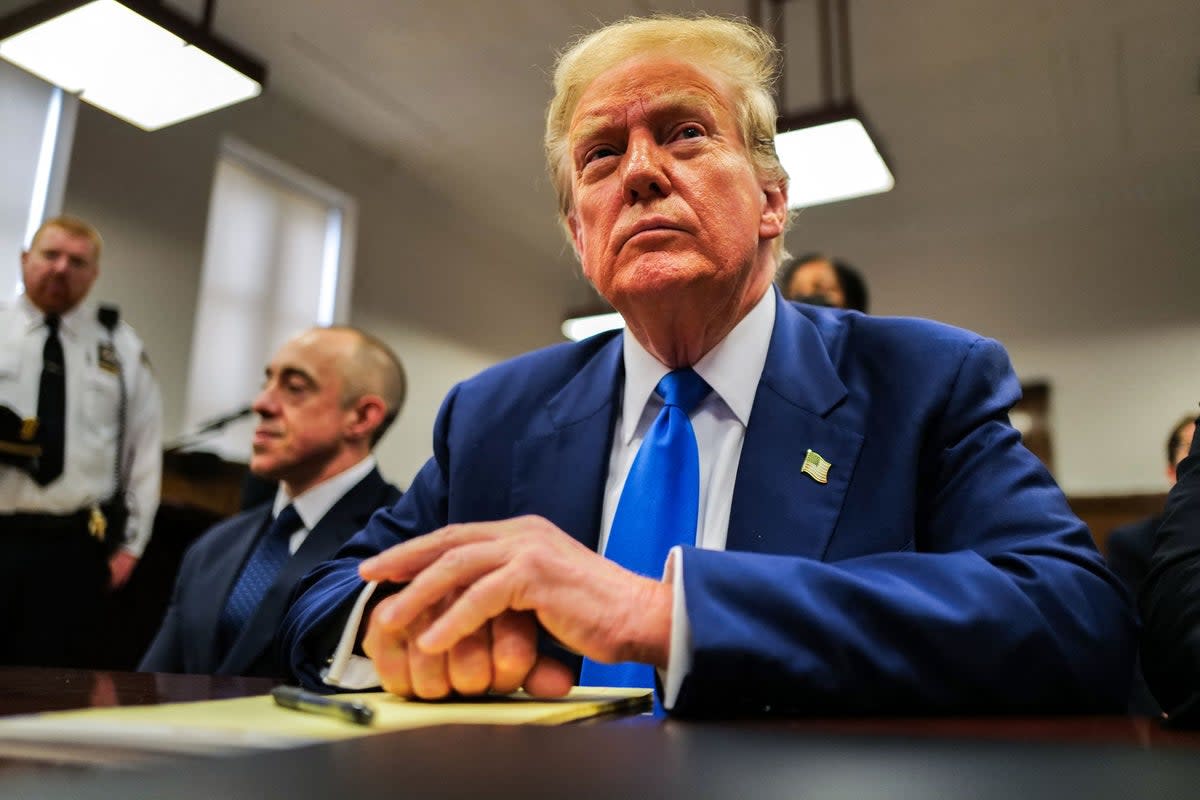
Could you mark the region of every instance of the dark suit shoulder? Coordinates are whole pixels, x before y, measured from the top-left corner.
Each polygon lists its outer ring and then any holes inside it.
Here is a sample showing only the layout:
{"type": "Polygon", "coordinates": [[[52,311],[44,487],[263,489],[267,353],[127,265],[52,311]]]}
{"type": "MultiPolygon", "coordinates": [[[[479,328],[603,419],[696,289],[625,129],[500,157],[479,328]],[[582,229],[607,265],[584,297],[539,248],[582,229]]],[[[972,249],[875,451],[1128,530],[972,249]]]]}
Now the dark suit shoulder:
{"type": "Polygon", "coordinates": [[[343,495],[342,500],[350,498],[352,502],[362,503],[369,506],[379,507],[395,503],[404,494],[401,489],[385,480],[377,468],[367,474],[362,480],[343,495]]]}
{"type": "Polygon", "coordinates": [[[184,558],[194,558],[207,551],[222,555],[229,545],[246,535],[246,530],[258,527],[270,516],[271,503],[261,503],[215,524],[205,531],[189,546],[184,558]]]}
{"type": "Polygon", "coordinates": [[[1148,554],[1153,544],[1154,536],[1162,520],[1159,516],[1148,518],[1114,528],[1110,533],[1107,539],[1107,545],[1109,549],[1145,549],[1148,554]]]}
{"type": "Polygon", "coordinates": [[[848,359],[859,360],[867,359],[883,364],[919,364],[927,367],[931,358],[961,358],[966,352],[984,342],[1002,350],[996,341],[970,330],[923,318],[876,316],[849,311],[791,303],[792,307],[813,323],[834,364],[848,359]]]}
{"type": "Polygon", "coordinates": [[[608,331],[581,341],[556,344],[526,353],[492,366],[461,383],[460,387],[468,391],[482,389],[491,392],[510,392],[514,394],[526,394],[544,384],[550,388],[575,374],[596,357],[598,353],[612,343],[619,348],[619,342],[613,342],[624,334],[620,331],[608,331]],[[535,383],[530,384],[531,375],[535,383]]]}

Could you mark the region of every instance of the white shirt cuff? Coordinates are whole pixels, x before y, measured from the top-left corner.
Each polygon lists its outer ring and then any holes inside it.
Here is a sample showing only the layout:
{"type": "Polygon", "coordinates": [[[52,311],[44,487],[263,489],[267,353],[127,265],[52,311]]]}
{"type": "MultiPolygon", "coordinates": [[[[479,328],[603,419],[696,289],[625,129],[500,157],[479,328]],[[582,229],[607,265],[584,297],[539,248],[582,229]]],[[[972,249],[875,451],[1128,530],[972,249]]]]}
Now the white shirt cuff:
{"type": "Polygon", "coordinates": [[[659,677],[663,685],[662,705],[664,709],[671,710],[675,704],[684,679],[690,671],[692,662],[690,623],[688,619],[683,579],[683,564],[682,547],[676,546],[670,550],[664,570],[664,581],[672,583],[673,596],[672,617],[667,671],[659,671],[659,677]]]}
{"type": "Polygon", "coordinates": [[[379,687],[381,682],[370,658],[354,654],[354,645],[358,638],[358,633],[366,607],[379,582],[373,581],[365,585],[355,602],[333,655],[327,667],[322,670],[321,678],[327,685],[350,690],[360,690],[379,687]]]}

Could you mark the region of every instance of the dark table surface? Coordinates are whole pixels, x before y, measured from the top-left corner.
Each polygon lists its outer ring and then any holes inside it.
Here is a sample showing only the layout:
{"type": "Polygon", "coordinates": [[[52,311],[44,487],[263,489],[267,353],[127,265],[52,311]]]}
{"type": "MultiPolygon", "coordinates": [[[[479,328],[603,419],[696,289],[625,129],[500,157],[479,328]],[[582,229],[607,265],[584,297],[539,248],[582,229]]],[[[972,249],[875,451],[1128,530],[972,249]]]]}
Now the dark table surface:
{"type": "MultiPolygon", "coordinates": [[[[358,800],[428,797],[710,798],[1001,798],[1021,800],[1048,798],[1200,798],[1200,734],[1165,730],[1154,720],[1118,717],[837,720],[745,720],[718,722],[659,720],[643,716],[556,727],[449,726],[391,733],[289,750],[219,758],[190,758],[131,769],[0,769],[0,797],[77,798],[351,798],[358,800]]],[[[273,682],[258,679],[0,668],[0,714],[112,705],[132,705],[241,696],[266,692],[273,682]]]]}

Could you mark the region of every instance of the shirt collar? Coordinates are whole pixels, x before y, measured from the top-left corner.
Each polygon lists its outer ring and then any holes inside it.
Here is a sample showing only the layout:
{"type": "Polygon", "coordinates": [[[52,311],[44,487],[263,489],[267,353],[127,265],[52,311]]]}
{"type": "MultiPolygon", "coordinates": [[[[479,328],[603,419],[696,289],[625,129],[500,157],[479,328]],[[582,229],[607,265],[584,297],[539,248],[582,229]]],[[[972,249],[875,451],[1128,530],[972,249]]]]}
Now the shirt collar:
{"type": "MultiPolygon", "coordinates": [[[[773,289],[769,289],[725,338],[704,355],[693,367],[744,426],[748,425],[754,399],[764,366],[775,319],[775,301],[773,289]]],[[[643,347],[634,337],[627,332],[623,337],[625,380],[620,434],[625,444],[631,443],[642,414],[658,383],[669,370],[643,347]]]]}
{"type": "MultiPolygon", "coordinates": [[[[27,331],[33,331],[43,326],[46,314],[34,305],[23,291],[19,296],[16,304],[21,310],[24,316],[27,331]]],[[[74,308],[60,316],[59,330],[70,335],[79,334],[81,320],[85,319],[90,306],[86,302],[82,302],[74,308]]]]}
{"type": "Polygon", "coordinates": [[[289,497],[281,484],[277,490],[272,512],[275,518],[289,504],[294,505],[305,529],[310,531],[346,493],[376,468],[376,460],[373,455],[369,455],[362,461],[293,498],[289,497]]]}

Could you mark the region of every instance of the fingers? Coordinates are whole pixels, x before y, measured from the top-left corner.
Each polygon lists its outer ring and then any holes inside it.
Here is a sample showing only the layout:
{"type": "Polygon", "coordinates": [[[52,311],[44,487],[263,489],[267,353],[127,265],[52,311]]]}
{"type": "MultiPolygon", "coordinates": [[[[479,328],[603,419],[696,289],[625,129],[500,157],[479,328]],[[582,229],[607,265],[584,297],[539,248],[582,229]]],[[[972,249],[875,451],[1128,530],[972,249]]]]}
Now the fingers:
{"type": "MultiPolygon", "coordinates": [[[[512,577],[513,571],[506,567],[486,575],[469,586],[418,638],[417,643],[422,649],[431,652],[445,652],[473,631],[509,610],[519,610],[514,603],[515,586],[512,577]]],[[[408,589],[396,596],[404,595],[408,589]]]]}
{"type": "Polygon", "coordinates": [[[506,694],[520,689],[537,661],[537,629],[535,619],[532,614],[508,611],[499,616],[491,623],[491,660],[493,669],[492,686],[494,692],[506,694]]]}
{"type": "Polygon", "coordinates": [[[524,688],[531,695],[537,697],[561,697],[568,694],[574,682],[574,672],[560,662],[552,658],[539,655],[536,663],[524,682],[524,688]]]}
{"type": "Polygon", "coordinates": [[[447,672],[450,686],[456,692],[466,695],[476,695],[495,690],[494,686],[491,639],[491,631],[489,626],[483,626],[458,642],[446,655],[447,672]]]}
{"type": "Polygon", "coordinates": [[[425,699],[440,699],[446,697],[451,690],[447,657],[444,653],[428,653],[413,645],[410,643],[407,649],[409,670],[413,695],[425,699]]]}
{"type": "Polygon", "coordinates": [[[452,525],[392,547],[381,553],[365,560],[359,566],[359,575],[367,581],[407,582],[447,552],[459,546],[495,538],[495,523],[478,523],[476,524],[452,525]]]}
{"type": "MultiPolygon", "coordinates": [[[[423,651],[414,644],[411,637],[419,635],[423,626],[433,614],[432,610],[409,629],[398,635],[371,620],[363,644],[364,650],[373,661],[384,689],[399,696],[438,700],[454,692],[466,695],[478,695],[492,692],[508,694],[521,688],[537,660],[537,628],[533,615],[510,612],[503,614],[492,624],[483,626],[462,639],[447,652],[431,653],[423,651]]],[[[543,691],[543,696],[558,696],[563,693],[555,683],[543,691]]]]}
{"type": "Polygon", "coordinates": [[[413,693],[408,666],[407,640],[385,631],[372,620],[368,625],[368,629],[363,641],[364,652],[371,658],[384,690],[401,697],[412,697],[413,693]]]}
{"type": "Polygon", "coordinates": [[[422,641],[422,648],[445,651],[460,639],[483,625],[489,619],[505,610],[507,597],[498,597],[495,592],[505,585],[488,573],[503,567],[509,558],[509,548],[505,542],[487,541],[459,546],[445,553],[415,576],[403,590],[382,602],[377,608],[379,623],[394,630],[406,628],[429,608],[452,595],[457,596],[462,588],[474,584],[466,593],[471,595],[464,607],[458,609],[454,625],[448,629],[443,623],[438,625],[439,634],[435,637],[440,646],[432,647],[433,640],[422,641]],[[492,588],[490,592],[478,592],[475,588],[484,585],[492,588]]]}

